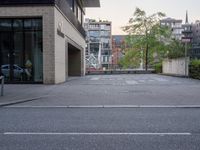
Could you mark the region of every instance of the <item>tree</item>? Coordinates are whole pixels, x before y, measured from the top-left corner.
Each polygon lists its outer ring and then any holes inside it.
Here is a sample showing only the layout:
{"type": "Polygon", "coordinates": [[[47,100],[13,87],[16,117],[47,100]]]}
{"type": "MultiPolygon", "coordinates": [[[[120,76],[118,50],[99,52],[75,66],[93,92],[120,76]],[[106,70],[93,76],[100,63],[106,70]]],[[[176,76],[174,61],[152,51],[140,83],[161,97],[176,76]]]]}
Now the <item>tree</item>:
{"type": "Polygon", "coordinates": [[[129,34],[129,38],[127,41],[128,44],[133,45],[132,47],[134,47],[134,51],[136,49],[144,50],[144,55],[145,69],[148,70],[149,61],[150,55],[152,55],[153,54],[153,50],[155,50],[160,47],[164,47],[164,43],[161,39],[170,35],[168,34],[170,33],[167,27],[164,27],[160,26],[160,21],[165,15],[165,14],[160,12],[152,14],[153,15],[147,15],[146,12],[138,8],[136,8],[132,18],[131,17],[127,26],[122,27],[124,31],[128,33],[129,34]],[[150,53],[149,50],[150,49],[152,50],[150,53]]]}
{"type": "Polygon", "coordinates": [[[169,43],[167,53],[167,58],[173,59],[174,58],[184,57],[185,55],[185,48],[183,44],[184,43],[182,43],[179,41],[174,39],[169,43]]]}

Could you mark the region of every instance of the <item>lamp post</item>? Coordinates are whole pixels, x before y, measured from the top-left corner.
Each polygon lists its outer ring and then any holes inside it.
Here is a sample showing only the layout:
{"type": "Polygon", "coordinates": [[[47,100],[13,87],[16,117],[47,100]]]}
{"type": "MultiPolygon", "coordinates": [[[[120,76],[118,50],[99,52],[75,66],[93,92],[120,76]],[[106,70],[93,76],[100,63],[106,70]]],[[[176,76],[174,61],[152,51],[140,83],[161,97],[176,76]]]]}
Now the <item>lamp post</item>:
{"type": "Polygon", "coordinates": [[[188,62],[187,59],[188,61],[187,56],[187,50],[188,46],[187,46],[189,42],[190,44],[191,40],[189,37],[184,37],[183,36],[182,41],[185,45],[185,77],[189,76],[188,75],[188,62]]]}
{"type": "Polygon", "coordinates": [[[187,62],[187,41],[185,44],[185,76],[186,78],[188,76],[187,71],[188,73],[187,67],[188,69],[187,65],[188,67],[187,62]]]}

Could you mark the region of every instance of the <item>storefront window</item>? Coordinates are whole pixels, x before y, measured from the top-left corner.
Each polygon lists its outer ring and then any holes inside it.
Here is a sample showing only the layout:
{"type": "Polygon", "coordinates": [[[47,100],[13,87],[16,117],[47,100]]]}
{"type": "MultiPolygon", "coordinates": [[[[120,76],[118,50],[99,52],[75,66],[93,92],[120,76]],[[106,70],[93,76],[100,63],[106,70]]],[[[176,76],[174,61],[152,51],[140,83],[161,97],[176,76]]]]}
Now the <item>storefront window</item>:
{"type": "Polygon", "coordinates": [[[43,62],[42,39],[42,19],[36,19],[0,19],[0,56],[0,60],[1,72],[5,77],[7,81],[16,82],[14,81],[25,82],[42,82],[43,80],[43,62]]]}

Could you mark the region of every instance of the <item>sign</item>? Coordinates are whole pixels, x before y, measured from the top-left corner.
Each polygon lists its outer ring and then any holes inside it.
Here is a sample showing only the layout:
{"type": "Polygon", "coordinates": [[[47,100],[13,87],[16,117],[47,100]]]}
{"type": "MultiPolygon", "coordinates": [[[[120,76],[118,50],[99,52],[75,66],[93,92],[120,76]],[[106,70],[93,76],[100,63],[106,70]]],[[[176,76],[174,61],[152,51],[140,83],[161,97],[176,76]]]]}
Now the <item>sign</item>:
{"type": "Polygon", "coordinates": [[[57,34],[63,38],[65,37],[64,33],[58,29],[57,30],[57,34]]]}
{"type": "Polygon", "coordinates": [[[58,23],[57,34],[63,38],[65,37],[64,33],[62,32],[63,28],[63,22],[60,22],[58,23]]]}
{"type": "Polygon", "coordinates": [[[190,43],[191,41],[191,39],[186,37],[182,37],[182,42],[185,43],[190,43]]]}

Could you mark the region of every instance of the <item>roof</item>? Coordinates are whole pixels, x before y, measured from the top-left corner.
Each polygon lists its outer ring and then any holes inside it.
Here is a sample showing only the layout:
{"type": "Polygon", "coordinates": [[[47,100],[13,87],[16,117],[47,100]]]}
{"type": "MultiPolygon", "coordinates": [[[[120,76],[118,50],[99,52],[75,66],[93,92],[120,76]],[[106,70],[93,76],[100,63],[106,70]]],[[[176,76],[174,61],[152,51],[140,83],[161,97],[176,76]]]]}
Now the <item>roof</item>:
{"type": "Polygon", "coordinates": [[[100,7],[100,0],[83,0],[83,6],[86,7],[100,7]]]}
{"type": "MultiPolygon", "coordinates": [[[[39,4],[37,5],[44,4],[55,4],[60,2],[60,0],[0,0],[0,5],[30,5],[39,4]]],[[[100,7],[100,0],[83,0],[83,6],[86,7],[100,7]]]]}
{"type": "Polygon", "coordinates": [[[162,19],[161,22],[182,22],[182,20],[180,19],[168,18],[164,18],[166,19],[162,19]]]}

